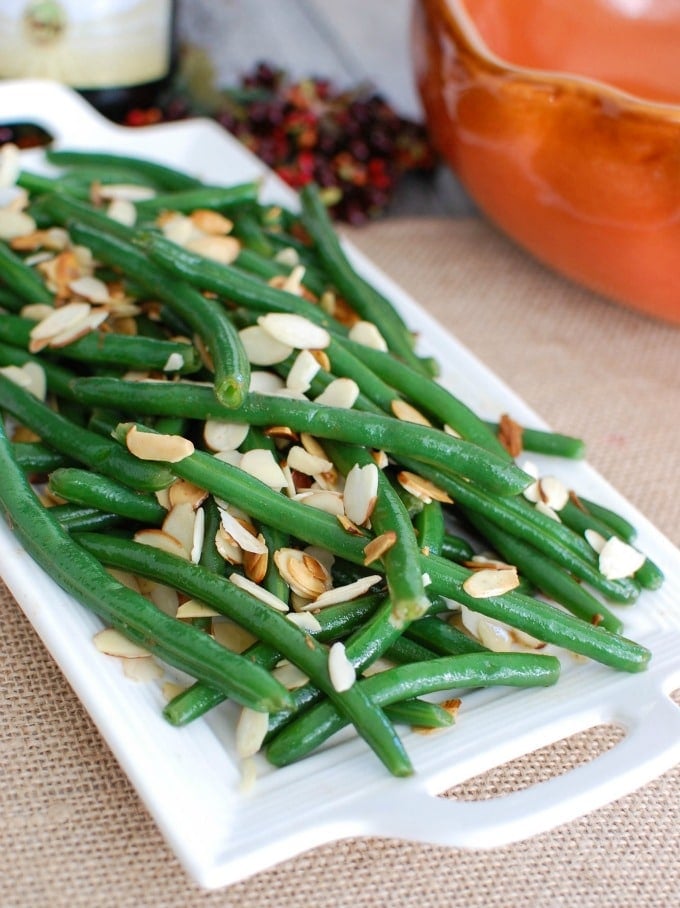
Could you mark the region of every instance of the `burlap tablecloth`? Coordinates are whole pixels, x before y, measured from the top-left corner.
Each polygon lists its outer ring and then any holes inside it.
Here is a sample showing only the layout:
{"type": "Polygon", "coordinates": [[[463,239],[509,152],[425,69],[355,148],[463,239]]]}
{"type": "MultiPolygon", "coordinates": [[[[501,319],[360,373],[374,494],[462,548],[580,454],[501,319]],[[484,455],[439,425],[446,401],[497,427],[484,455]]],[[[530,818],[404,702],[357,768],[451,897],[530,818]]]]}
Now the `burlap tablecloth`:
{"type": "MultiPolygon", "coordinates": [[[[680,768],[592,815],[520,844],[477,854],[390,840],[361,839],[324,846],[222,891],[203,893],[183,873],[103,741],[7,591],[0,592],[2,653],[3,719],[0,729],[0,905],[4,907],[185,908],[201,905],[280,908],[410,906],[419,908],[547,906],[670,906],[680,903],[680,768]]],[[[642,319],[571,285],[540,267],[479,221],[396,220],[354,231],[353,240],[487,363],[556,428],[585,437],[591,461],[677,544],[680,540],[678,473],[680,442],[680,330],[642,319]]],[[[464,785],[461,797],[488,796],[552,774],[557,765],[575,765],[614,742],[611,735],[584,735],[464,785]]]]}

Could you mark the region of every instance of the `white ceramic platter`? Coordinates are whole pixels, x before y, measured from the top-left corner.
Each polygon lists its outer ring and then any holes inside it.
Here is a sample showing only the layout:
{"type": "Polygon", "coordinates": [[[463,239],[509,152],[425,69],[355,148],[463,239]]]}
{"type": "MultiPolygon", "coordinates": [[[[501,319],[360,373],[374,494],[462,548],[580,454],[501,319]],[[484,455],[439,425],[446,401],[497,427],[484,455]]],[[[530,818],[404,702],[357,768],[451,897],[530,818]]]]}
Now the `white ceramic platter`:
{"type": "MultiPolygon", "coordinates": [[[[417,772],[409,780],[392,779],[360,740],[346,734],[301,764],[274,771],[262,761],[257,785],[248,793],[241,792],[231,730],[233,717],[227,705],[182,731],[172,728],[160,717],[164,702],[158,685],[134,683],[123,676],[119,661],[99,654],[91,642],[100,622],[65,595],[26,555],[4,524],[0,524],[0,573],[85,706],[185,868],[205,888],[229,884],[322,843],[351,836],[380,835],[468,848],[494,847],[544,831],[628,793],[680,761],[680,712],[668,696],[680,683],[680,553],[585,463],[559,463],[560,476],[582,493],[620,511],[639,527],[639,544],[664,570],[668,579],[660,593],[644,594],[636,606],[626,611],[626,633],[653,650],[652,666],[645,674],[629,676],[590,663],[570,661],[559,684],[550,690],[508,691],[504,689],[468,694],[454,729],[432,737],[406,733],[406,745],[417,772]],[[509,796],[479,803],[439,799],[437,794],[493,766],[600,723],[617,723],[627,732],[621,742],[599,758],[564,775],[509,796]]],[[[261,177],[265,198],[295,204],[292,194],[213,122],[196,121],[132,130],[109,125],[71,92],[43,81],[0,84],[0,123],[30,121],[41,124],[54,135],[58,146],[135,154],[180,167],[213,182],[232,183],[261,177]]],[[[434,355],[444,368],[443,381],[484,416],[493,417],[506,410],[528,425],[542,426],[540,419],[484,366],[392,282],[352,249],[355,266],[390,296],[407,321],[421,332],[421,353],[434,355]]],[[[26,167],[41,167],[40,152],[26,152],[26,167]]]]}

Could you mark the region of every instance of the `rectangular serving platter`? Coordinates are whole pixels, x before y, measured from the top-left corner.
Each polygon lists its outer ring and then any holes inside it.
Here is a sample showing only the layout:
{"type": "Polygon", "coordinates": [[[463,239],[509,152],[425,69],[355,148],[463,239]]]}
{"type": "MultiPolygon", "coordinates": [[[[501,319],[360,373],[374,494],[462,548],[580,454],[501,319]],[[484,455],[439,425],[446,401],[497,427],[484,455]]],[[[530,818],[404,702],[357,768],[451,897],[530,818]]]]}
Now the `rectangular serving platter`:
{"type": "MultiPolygon", "coordinates": [[[[199,884],[209,889],[233,883],[322,843],[357,836],[387,836],[463,848],[490,848],[525,838],[582,815],[643,785],[680,761],[680,712],[668,695],[680,685],[680,552],[586,463],[559,463],[559,476],[583,494],[620,511],[639,528],[639,546],[662,567],[668,579],[661,591],[643,594],[638,604],[626,613],[626,634],[650,647],[654,655],[648,672],[631,676],[566,656],[564,675],[556,688],[510,692],[504,689],[467,693],[455,728],[437,735],[404,734],[417,773],[408,780],[393,779],[353,734],[343,733],[303,763],[275,770],[259,760],[257,784],[244,792],[232,737],[234,713],[228,703],[183,730],[172,729],[160,716],[164,703],[160,683],[138,684],[124,677],[119,661],[100,654],[91,641],[102,624],[65,594],[33,562],[0,521],[0,573],[106,740],[183,866],[199,884]],[[484,771],[570,735],[603,723],[616,723],[626,731],[622,740],[604,755],[557,778],[496,800],[469,802],[438,798],[439,793],[484,771]]],[[[70,91],[50,82],[25,81],[0,84],[0,123],[34,121],[54,135],[56,146],[139,155],[184,169],[216,184],[260,179],[263,199],[295,206],[295,195],[215,123],[199,120],[132,130],[110,124],[70,91]]],[[[443,367],[442,382],[488,419],[508,410],[524,424],[543,427],[541,419],[483,364],[360,253],[347,246],[356,268],[390,297],[409,325],[418,328],[421,353],[434,356],[443,367]]],[[[39,151],[25,152],[27,169],[45,168],[39,151]]]]}

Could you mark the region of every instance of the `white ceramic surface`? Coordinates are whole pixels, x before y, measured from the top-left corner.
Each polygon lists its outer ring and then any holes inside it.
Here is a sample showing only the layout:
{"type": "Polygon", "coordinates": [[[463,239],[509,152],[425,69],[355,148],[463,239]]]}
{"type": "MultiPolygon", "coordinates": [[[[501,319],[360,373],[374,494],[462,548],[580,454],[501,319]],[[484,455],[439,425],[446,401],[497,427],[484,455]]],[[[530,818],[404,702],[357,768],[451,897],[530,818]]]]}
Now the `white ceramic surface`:
{"type": "MultiPolygon", "coordinates": [[[[118,661],[101,655],[91,643],[100,623],[63,593],[27,556],[4,525],[0,523],[0,572],[33,625],[87,709],[184,867],[203,887],[216,887],[231,883],[317,845],[350,836],[380,835],[466,848],[494,847],[547,830],[634,790],[680,761],[680,712],[667,695],[680,684],[680,553],[586,464],[558,462],[550,467],[585,495],[619,510],[639,527],[639,543],[665,571],[668,579],[661,592],[643,594],[637,606],[625,611],[627,634],[652,648],[653,660],[647,673],[631,676],[567,658],[563,679],[554,689],[521,691],[498,690],[468,693],[455,728],[435,736],[405,735],[417,774],[409,780],[392,779],[358,739],[346,733],[303,763],[275,771],[261,761],[259,782],[250,794],[241,793],[228,704],[182,731],[170,727],[161,717],[163,701],[158,685],[135,683],[124,678],[118,661]],[[489,768],[581,730],[612,721],[626,730],[623,740],[603,756],[564,775],[515,794],[481,803],[438,799],[436,794],[489,768]]],[[[137,154],[182,167],[213,182],[235,182],[261,176],[266,197],[294,204],[294,197],[263,166],[212,122],[196,121],[132,130],[114,126],[94,114],[75,94],[47,82],[21,82],[0,84],[0,123],[24,120],[39,122],[54,134],[59,146],[137,154]]],[[[351,249],[357,267],[391,297],[409,324],[419,326],[422,353],[436,356],[444,368],[443,381],[485,417],[509,410],[528,425],[542,426],[541,420],[483,365],[375,267],[351,249]]],[[[41,167],[40,152],[26,152],[26,167],[41,167]]]]}

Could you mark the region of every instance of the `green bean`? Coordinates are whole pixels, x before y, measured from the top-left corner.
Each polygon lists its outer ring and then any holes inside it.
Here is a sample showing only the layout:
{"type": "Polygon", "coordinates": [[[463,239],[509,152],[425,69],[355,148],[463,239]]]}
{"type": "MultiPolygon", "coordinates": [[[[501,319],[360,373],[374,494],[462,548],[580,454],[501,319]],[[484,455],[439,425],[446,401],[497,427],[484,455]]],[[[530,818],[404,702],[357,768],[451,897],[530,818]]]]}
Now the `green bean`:
{"type": "Polygon", "coordinates": [[[44,442],[69,458],[122,481],[135,488],[147,491],[154,491],[168,486],[174,476],[165,466],[149,461],[140,461],[111,439],[102,437],[71,422],[40,401],[24,389],[17,386],[0,373],[0,407],[12,415],[21,423],[36,432],[44,442]]]}
{"type": "Polygon", "coordinates": [[[17,255],[4,243],[0,241],[0,272],[4,284],[27,303],[38,303],[52,306],[54,302],[53,294],[47,288],[38,274],[17,255]]]}
{"type": "Polygon", "coordinates": [[[0,474],[4,477],[0,487],[0,504],[9,526],[33,559],[44,568],[58,585],[109,624],[168,663],[210,683],[238,701],[254,709],[267,711],[278,709],[288,701],[288,693],[269,674],[225,649],[209,637],[164,614],[142,596],[119,583],[106,573],[97,560],[77,545],[40,503],[13,459],[4,429],[0,424],[0,474]]]}
{"type": "Polygon", "coordinates": [[[622,670],[633,672],[645,670],[651,656],[650,651],[641,645],[609,631],[605,628],[592,625],[546,602],[513,591],[497,597],[479,598],[468,595],[463,585],[469,573],[466,569],[436,556],[430,556],[427,560],[427,569],[432,581],[432,592],[446,596],[494,620],[505,622],[513,627],[547,643],[551,643],[581,655],[622,670]]]}
{"type": "MultiPolygon", "coordinates": [[[[57,349],[60,356],[78,361],[110,364],[133,369],[168,371],[184,374],[198,371],[202,365],[197,350],[187,342],[176,342],[145,337],[124,335],[111,332],[93,331],[57,349]]],[[[9,314],[0,314],[0,340],[6,343],[27,348],[30,341],[30,334],[36,323],[32,320],[9,314]]]]}
{"type": "MultiPolygon", "coordinates": [[[[171,274],[184,280],[201,290],[211,291],[232,302],[258,313],[289,312],[301,315],[318,324],[328,327],[332,324],[332,319],[313,303],[292,293],[272,287],[258,278],[229,266],[218,263],[183,248],[161,236],[149,232],[138,236],[136,242],[149,256],[152,261],[166,269],[171,274]]],[[[338,322],[333,327],[338,332],[344,331],[338,322]]]]}
{"type": "MultiPolygon", "coordinates": [[[[314,634],[315,639],[324,642],[336,640],[357,627],[374,611],[382,597],[372,595],[335,606],[331,606],[319,612],[317,619],[322,629],[314,634]]],[[[167,705],[164,710],[164,715],[171,724],[181,726],[188,724],[223,702],[226,698],[217,691],[200,682],[196,682],[190,687],[176,695],[167,705]]],[[[246,658],[269,669],[273,668],[282,658],[281,654],[276,648],[258,641],[245,652],[246,658]]]]}
{"type": "Polygon", "coordinates": [[[84,224],[71,224],[71,235],[90,248],[102,260],[122,268],[151,293],[161,299],[195,331],[204,341],[213,361],[214,375],[214,394],[226,408],[238,406],[248,388],[250,380],[250,366],[245,351],[234,326],[221,305],[203,295],[184,283],[168,281],[164,273],[151,265],[143,254],[121,237],[112,237],[95,226],[84,224]]]}
{"type": "Polygon", "coordinates": [[[58,497],[72,503],[105,511],[139,522],[159,526],[167,515],[166,509],[161,506],[155,496],[133,490],[114,479],[77,468],[61,468],[53,471],[49,478],[49,490],[58,497]]]}
{"type": "Polygon", "coordinates": [[[303,189],[300,196],[302,205],[302,223],[314,242],[314,248],[334,284],[340,293],[362,318],[378,324],[389,348],[400,358],[417,370],[423,372],[423,367],[413,351],[413,339],[403,320],[391,304],[369,284],[358,275],[348,260],[333,228],[326,210],[319,196],[317,188],[310,184],[303,189]]]}
{"type": "Polygon", "coordinates": [[[17,313],[23,308],[26,303],[26,301],[7,288],[0,286],[0,309],[12,312],[17,313]]]}
{"type": "Polygon", "coordinates": [[[469,560],[474,556],[474,551],[468,540],[456,535],[445,532],[441,552],[436,554],[440,554],[448,559],[459,562],[464,562],[469,560]]]}
{"type": "Polygon", "coordinates": [[[205,516],[204,540],[199,562],[203,567],[218,575],[224,574],[225,564],[224,560],[216,548],[215,539],[220,526],[220,514],[217,504],[212,496],[208,496],[202,505],[205,516]]]}
{"type": "Polygon", "coordinates": [[[235,206],[246,204],[254,201],[257,197],[258,185],[254,182],[245,182],[226,187],[222,186],[200,186],[157,195],[135,203],[138,214],[142,217],[151,217],[165,210],[175,211],[183,213],[190,213],[196,210],[205,209],[226,213],[235,206]]]}
{"type": "Polygon", "coordinates": [[[122,405],[141,414],[181,415],[205,419],[220,418],[252,425],[287,425],[295,431],[308,432],[321,438],[366,446],[401,456],[410,454],[425,463],[435,464],[446,470],[456,469],[475,482],[501,495],[511,495],[523,489],[528,483],[528,477],[515,465],[504,461],[468,442],[462,441],[437,430],[389,417],[324,406],[309,402],[249,393],[240,408],[227,411],[215,399],[210,389],[187,383],[120,382],[115,379],[84,378],[75,382],[74,391],[81,402],[91,405],[122,405]]]}
{"type": "Polygon", "coordinates": [[[594,515],[582,509],[571,499],[560,511],[559,515],[562,522],[576,533],[583,535],[587,529],[595,530],[607,539],[612,535],[612,531],[610,527],[600,519],[595,517],[594,515]]]}
{"type": "MultiPolygon", "coordinates": [[[[572,459],[582,459],[585,455],[585,442],[581,439],[573,436],[522,426],[522,446],[525,451],[563,458],[572,459]]],[[[496,433],[499,428],[498,423],[492,422],[486,424],[496,433]]]]}
{"type": "Polygon", "coordinates": [[[406,632],[407,636],[441,655],[458,655],[467,653],[484,652],[489,651],[484,646],[446,621],[436,617],[425,617],[410,625],[406,632]]]}
{"type": "Polygon", "coordinates": [[[385,655],[388,660],[400,664],[405,664],[415,662],[423,662],[435,658],[437,654],[431,650],[414,640],[404,635],[396,638],[392,643],[385,651],[385,655]]]}
{"type": "Polygon", "coordinates": [[[411,764],[394,730],[381,711],[375,708],[357,684],[339,694],[333,686],[328,671],[328,656],[325,647],[295,626],[282,615],[227,580],[173,555],[125,540],[94,534],[78,535],[79,543],[105,563],[169,584],[226,614],[265,642],[278,649],[308,676],[355,726],[357,730],[394,775],[409,775],[412,771],[411,764]]]}
{"type": "Polygon", "coordinates": [[[347,340],[342,343],[356,356],[360,356],[366,364],[382,379],[415,405],[444,424],[451,426],[461,437],[478,445],[507,460],[509,456],[492,431],[471,409],[441,385],[424,378],[422,371],[397,360],[385,352],[364,346],[352,341],[347,340]]]}
{"type": "Polygon", "coordinates": [[[620,515],[612,510],[579,495],[578,499],[581,505],[594,517],[610,528],[610,531],[619,536],[626,542],[631,543],[634,541],[637,535],[637,530],[632,524],[620,515]]]}
{"type": "Polygon", "coordinates": [[[35,475],[44,475],[57,468],[68,464],[68,460],[60,454],[39,442],[12,442],[12,452],[15,460],[24,472],[35,475]]]}
{"type": "Polygon", "coordinates": [[[113,528],[120,522],[120,518],[116,515],[93,508],[87,508],[71,504],[54,505],[50,510],[51,515],[67,533],[94,531],[113,528]]]}
{"type": "Polygon", "coordinates": [[[445,528],[444,514],[441,502],[434,500],[429,500],[415,516],[413,522],[420,548],[424,554],[441,554],[444,546],[445,528]]]}
{"type": "Polygon", "coordinates": [[[161,188],[172,191],[203,187],[201,181],[173,168],[145,159],[111,153],[58,149],[47,149],[46,154],[47,160],[54,165],[62,167],[83,166],[96,168],[105,174],[109,167],[119,170],[125,169],[146,177],[161,188]]]}
{"type": "MultiPolygon", "coordinates": [[[[372,676],[359,683],[375,704],[382,707],[412,697],[444,690],[498,686],[548,686],[557,682],[559,675],[559,661],[553,657],[541,655],[507,654],[493,654],[489,653],[444,657],[426,662],[401,666],[372,676]]],[[[266,753],[268,760],[278,767],[298,760],[313,750],[346,724],[330,702],[322,702],[285,728],[268,745],[266,753]]]]}
{"type": "Polygon", "coordinates": [[[274,258],[275,250],[272,243],[266,235],[256,213],[256,204],[248,208],[244,207],[240,209],[239,215],[234,222],[232,233],[241,240],[244,248],[256,253],[260,260],[270,260],[274,258]]]}
{"type": "Polygon", "coordinates": [[[477,527],[505,560],[515,565],[542,592],[580,618],[600,625],[615,633],[619,633],[623,626],[622,621],[601,602],[593,596],[565,570],[556,565],[530,545],[518,539],[479,515],[469,515],[472,523],[477,527]]]}
{"type": "Polygon", "coordinates": [[[452,712],[435,703],[416,699],[411,699],[386,706],[383,711],[393,723],[410,725],[414,730],[440,729],[447,728],[454,724],[454,717],[452,712]]]}

